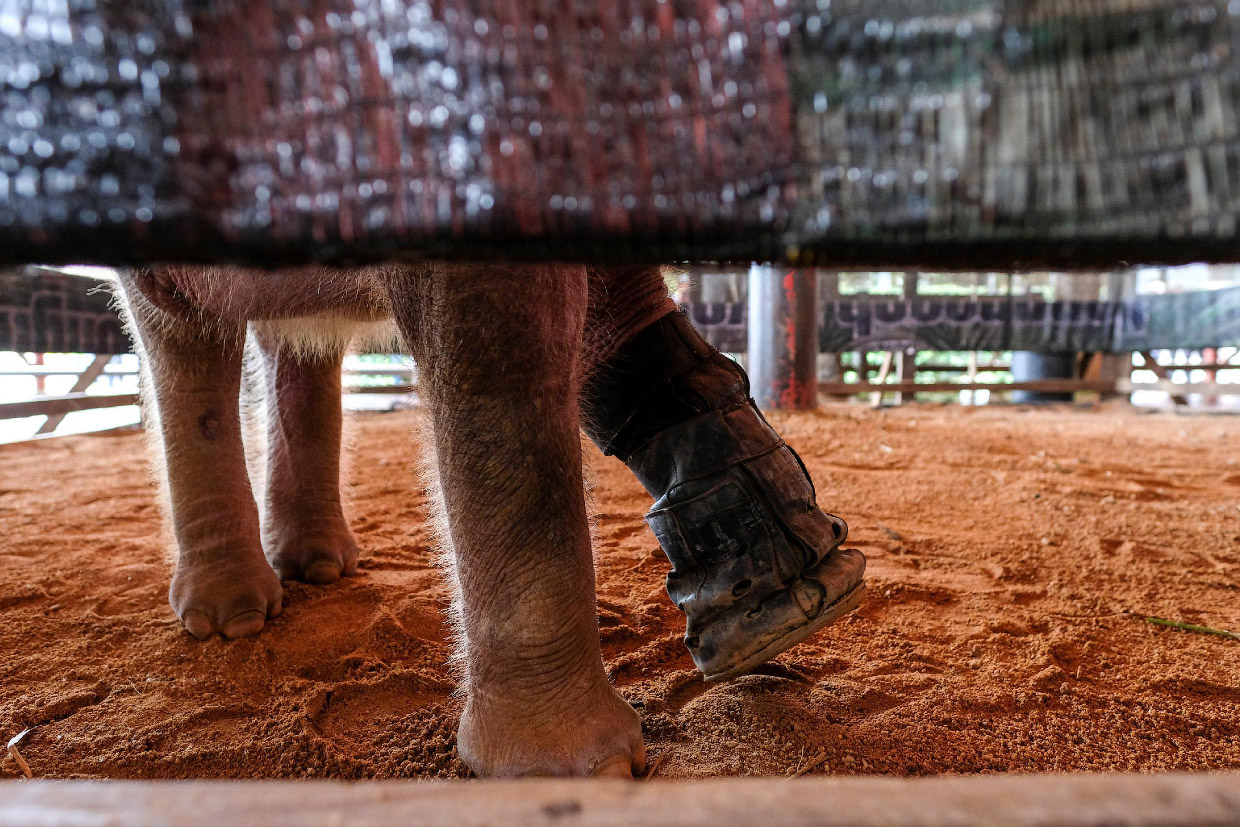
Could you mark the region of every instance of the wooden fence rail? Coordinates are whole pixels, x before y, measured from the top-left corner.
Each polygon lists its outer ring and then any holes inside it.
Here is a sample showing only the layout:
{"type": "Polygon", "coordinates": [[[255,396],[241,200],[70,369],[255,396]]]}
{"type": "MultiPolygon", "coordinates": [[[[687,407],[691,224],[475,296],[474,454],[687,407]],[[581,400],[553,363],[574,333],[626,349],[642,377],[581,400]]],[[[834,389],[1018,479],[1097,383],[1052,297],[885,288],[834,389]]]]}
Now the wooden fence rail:
{"type": "Polygon", "coordinates": [[[0,782],[0,827],[64,827],[82,825],[124,825],[130,827],[213,827],[242,824],[269,827],[387,827],[398,824],[425,827],[613,827],[823,827],[827,825],[927,827],[1113,827],[1233,827],[1240,822],[1240,772],[1159,775],[1109,774],[955,776],[913,779],[875,777],[733,778],[679,782],[650,782],[542,780],[473,782],[191,781],[18,781],[0,782]]]}
{"type": "MultiPolygon", "coordinates": [[[[11,402],[0,402],[0,420],[42,416],[47,417],[37,430],[35,436],[45,436],[53,433],[68,414],[80,411],[99,410],[139,404],[139,396],[135,393],[105,394],[87,394],[87,390],[98,378],[135,376],[139,372],[134,370],[106,369],[112,357],[106,354],[96,356],[84,370],[75,370],[51,368],[33,364],[28,368],[0,368],[0,377],[14,377],[27,376],[38,378],[53,376],[73,376],[77,379],[67,393],[58,395],[40,395],[30,399],[11,402]]],[[[417,386],[410,382],[416,375],[414,367],[406,365],[360,365],[345,370],[343,378],[345,394],[381,394],[406,395],[414,391],[417,386]],[[395,385],[364,385],[357,382],[389,375],[397,381],[395,385]]]]}
{"type": "MultiPolygon", "coordinates": [[[[1090,392],[1106,394],[1127,393],[1144,390],[1168,392],[1181,401],[1185,394],[1225,394],[1233,390],[1240,395],[1240,385],[1232,386],[1210,382],[1175,383],[1169,378],[1172,371],[1238,371],[1240,364],[1233,362],[1213,362],[1194,364],[1182,362],[1159,364],[1147,356],[1147,364],[1134,369],[1154,371],[1159,379],[1154,383],[1136,383],[1126,379],[1054,379],[1020,382],[941,381],[917,382],[908,379],[892,382],[880,381],[888,375],[879,370],[879,382],[820,382],[818,388],[820,395],[838,397],[869,394],[950,393],[965,391],[988,391],[992,393],[1027,391],[1050,393],[1090,392]]],[[[68,393],[36,397],[28,400],[0,403],[0,420],[36,416],[49,417],[37,433],[52,433],[66,415],[72,412],[103,409],[138,404],[138,395],[133,393],[89,395],[85,392],[97,378],[134,376],[137,370],[107,369],[110,356],[100,355],[83,371],[40,367],[0,369],[0,376],[75,376],[79,378],[68,393]]],[[[344,393],[406,395],[416,392],[416,368],[406,365],[360,365],[344,370],[344,393]],[[389,385],[358,384],[378,377],[391,377],[397,381],[389,385]]],[[[984,372],[1008,372],[1009,366],[1004,363],[963,366],[930,363],[916,366],[915,374],[974,374],[984,372]]],[[[844,372],[857,372],[854,367],[844,366],[844,372]]]]}
{"type": "Polygon", "coordinates": [[[57,396],[43,396],[24,401],[0,403],[0,419],[22,418],[41,415],[48,416],[62,416],[73,412],[117,407],[138,404],[138,394],[118,394],[94,395],[78,392],[57,396]]]}

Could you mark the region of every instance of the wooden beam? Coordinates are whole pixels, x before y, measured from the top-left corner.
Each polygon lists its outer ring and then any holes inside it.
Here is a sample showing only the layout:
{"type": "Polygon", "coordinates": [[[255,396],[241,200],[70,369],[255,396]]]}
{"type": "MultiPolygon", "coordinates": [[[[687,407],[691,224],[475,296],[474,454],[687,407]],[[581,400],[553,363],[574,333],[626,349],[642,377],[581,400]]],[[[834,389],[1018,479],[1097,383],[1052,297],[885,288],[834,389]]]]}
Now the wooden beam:
{"type": "MultiPolygon", "coordinates": [[[[10,376],[19,377],[23,376],[36,377],[65,376],[80,376],[83,371],[57,368],[49,368],[32,366],[28,368],[0,368],[0,376],[10,376]]],[[[136,376],[140,372],[136,370],[119,370],[111,371],[103,370],[100,375],[109,377],[118,376],[136,376]]],[[[1240,364],[1234,367],[1240,368],[1240,364]]]]}
{"type": "MultiPolygon", "coordinates": [[[[998,364],[985,364],[979,363],[975,365],[950,365],[935,363],[922,363],[913,369],[913,373],[950,373],[975,374],[979,372],[1006,372],[1010,371],[1010,366],[1004,363],[998,364]]],[[[975,356],[971,352],[969,356],[975,356]]]]}
{"type": "MultiPolygon", "coordinates": [[[[1217,371],[1240,370],[1240,363],[1211,361],[1199,364],[1183,363],[1160,363],[1158,366],[1167,371],[1186,370],[1184,371],[1200,370],[1217,371]]],[[[1151,369],[1147,366],[1133,368],[1138,370],[1147,369],[1151,369]]]]}
{"type": "MultiPolygon", "coordinates": [[[[91,363],[79,374],[77,379],[68,391],[69,395],[86,392],[102,373],[113,357],[109,354],[101,354],[95,356],[91,363]]],[[[53,433],[67,415],[59,413],[50,415],[36,432],[36,436],[53,433]]]]}
{"type": "Polygon", "coordinates": [[[392,385],[345,385],[343,389],[343,393],[348,394],[377,394],[406,395],[417,391],[417,385],[413,384],[394,384],[392,385]]]}
{"type": "MultiPolygon", "coordinates": [[[[1209,362],[1200,364],[1177,363],[1171,364],[1161,364],[1160,367],[1168,371],[1185,370],[1183,371],[1202,370],[1219,372],[1240,370],[1240,364],[1219,362],[1209,362]]],[[[915,367],[915,373],[931,372],[936,373],[968,373],[970,368],[965,366],[936,363],[923,363],[915,367]]],[[[1004,372],[1010,371],[1010,365],[1003,363],[979,364],[976,371],[983,372],[987,371],[1004,372]]],[[[1127,354],[1101,354],[1107,356],[1127,356],[1127,354]]],[[[1148,369],[1139,365],[1136,370],[1148,369]]]]}
{"type": "Polygon", "coordinates": [[[298,827],[418,825],[425,827],[478,827],[489,825],[577,827],[611,825],[641,827],[805,827],[826,825],[930,827],[1101,827],[1122,824],[1131,827],[1219,827],[1240,823],[1240,772],[1212,774],[1101,774],[958,776],[911,779],[873,777],[733,778],[680,782],[649,782],[546,780],[472,782],[196,781],[0,781],[0,827],[115,824],[130,827],[216,827],[233,824],[298,827]]]}
{"type": "MultiPolygon", "coordinates": [[[[968,366],[966,374],[966,382],[973,383],[977,381],[978,365],[978,356],[977,351],[970,351],[968,354],[968,366]]],[[[969,401],[970,404],[975,404],[977,400],[975,392],[970,392],[969,401]]]]}
{"type": "MultiPolygon", "coordinates": [[[[887,386],[887,377],[891,370],[893,364],[894,354],[890,350],[884,353],[883,359],[876,378],[876,382],[871,387],[887,386]]],[[[883,391],[876,391],[871,394],[870,403],[872,407],[879,407],[882,402],[883,391]]],[[[826,393],[832,393],[832,390],[827,390],[826,393]]],[[[844,393],[851,393],[851,391],[844,391],[844,393]]]]}
{"type": "MultiPolygon", "coordinates": [[[[909,346],[898,351],[895,356],[895,381],[900,383],[907,379],[911,380],[915,379],[915,368],[917,351],[915,347],[909,346]]],[[[906,302],[910,302],[916,299],[919,291],[919,271],[906,271],[903,276],[903,295],[906,302]]],[[[896,392],[893,402],[898,406],[904,403],[904,393],[896,392]]],[[[915,395],[910,394],[909,401],[915,401],[915,395]]]]}
{"type": "Polygon", "coordinates": [[[79,411],[126,406],[138,404],[138,394],[88,395],[84,393],[76,393],[59,396],[46,396],[20,402],[0,403],[0,420],[33,416],[64,414],[79,411]]]}
{"type": "MultiPolygon", "coordinates": [[[[1161,380],[1167,383],[1172,383],[1170,372],[1166,367],[1159,365],[1152,352],[1148,351],[1141,351],[1141,355],[1145,362],[1144,369],[1152,372],[1161,380]]],[[[1171,390],[1167,390],[1171,395],[1172,402],[1177,406],[1187,406],[1188,402],[1187,397],[1182,392],[1178,392],[1171,390]]]]}
{"type": "Polygon", "coordinates": [[[344,376],[356,375],[375,376],[393,376],[412,377],[416,371],[412,366],[390,365],[373,365],[365,364],[355,367],[342,369],[344,376]]]}
{"type": "Polygon", "coordinates": [[[1175,394],[1240,395],[1240,384],[1206,383],[1174,383],[1167,381],[1152,383],[1139,383],[1121,378],[1115,381],[1086,379],[1053,379],[1022,382],[931,382],[919,383],[909,382],[881,384],[873,383],[820,383],[820,393],[835,395],[857,395],[896,391],[926,393],[935,393],[986,390],[997,393],[1019,390],[1052,393],[1089,392],[1102,393],[1130,393],[1136,391],[1161,391],[1175,394]]]}
{"type": "MultiPolygon", "coordinates": [[[[843,381],[846,368],[843,360],[844,352],[823,352],[818,360],[819,372],[819,380],[829,382],[843,381]]],[[[840,296],[839,287],[840,275],[838,271],[818,271],[818,296],[820,302],[830,303],[838,300],[840,296]]],[[[832,398],[836,401],[842,401],[848,397],[838,396],[832,398]]]]}
{"type": "MultiPolygon", "coordinates": [[[[820,392],[827,394],[840,394],[857,395],[866,393],[879,394],[886,392],[946,392],[984,390],[1003,392],[1021,390],[1054,393],[1063,393],[1083,391],[1101,392],[1115,390],[1115,383],[1076,379],[1052,379],[1023,382],[935,382],[917,383],[909,381],[898,383],[820,383],[820,392]]],[[[1150,389],[1159,389],[1151,384],[1150,389]]]]}
{"type": "MultiPolygon", "coordinates": [[[[1135,383],[1125,379],[1116,380],[1064,379],[1060,380],[1039,380],[1027,382],[931,382],[874,383],[819,382],[820,394],[847,396],[889,391],[944,392],[986,390],[997,392],[1020,390],[1051,392],[1118,392],[1126,393],[1136,390],[1167,391],[1179,393],[1208,393],[1240,395],[1240,384],[1194,383],[1177,384],[1168,382],[1148,383],[1135,383]]],[[[375,386],[345,386],[345,394],[379,394],[406,395],[417,391],[417,384],[402,384],[375,386]]],[[[978,371],[1003,371],[1001,367],[980,366],[978,371]]]]}
{"type": "Polygon", "coordinates": [[[94,436],[143,431],[144,427],[140,421],[133,423],[125,424],[69,434],[63,433],[50,433],[33,436],[21,442],[29,442],[66,439],[71,436],[94,436]]]}
{"type": "Polygon", "coordinates": [[[1177,383],[1170,380],[1160,380],[1155,383],[1139,383],[1121,379],[1116,382],[1119,391],[1125,393],[1136,391],[1159,391],[1168,393],[1183,399],[1183,394],[1222,395],[1240,395],[1240,384],[1203,382],[1199,383],[1177,383]]]}
{"type": "MultiPolygon", "coordinates": [[[[1131,372],[1131,353],[1115,354],[1098,352],[1084,353],[1081,365],[1080,375],[1086,379],[1107,381],[1116,383],[1121,379],[1129,379],[1131,372]]],[[[1099,395],[1100,400],[1106,401],[1119,397],[1117,392],[1106,392],[1099,395]]]]}

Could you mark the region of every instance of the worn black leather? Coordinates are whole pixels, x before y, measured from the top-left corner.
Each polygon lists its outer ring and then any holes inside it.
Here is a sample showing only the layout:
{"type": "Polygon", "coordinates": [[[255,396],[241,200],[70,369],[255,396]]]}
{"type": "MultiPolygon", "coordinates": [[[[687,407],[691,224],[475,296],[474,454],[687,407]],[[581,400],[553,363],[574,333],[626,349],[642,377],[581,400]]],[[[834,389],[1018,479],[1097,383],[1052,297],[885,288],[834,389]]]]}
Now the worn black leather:
{"type": "MultiPolygon", "coordinates": [[[[740,367],[702,339],[682,312],[669,313],[640,332],[588,379],[583,390],[583,422],[588,435],[607,454],[628,462],[631,454],[657,433],[699,415],[745,402],[749,396],[749,380],[740,367]]],[[[663,491],[650,491],[657,498],[663,491]]]]}
{"type": "Polygon", "coordinates": [[[860,552],[838,548],[847,535],[846,522],[818,508],[814,487],[801,461],[764,419],[749,396],[748,378],[740,367],[702,341],[681,314],[672,314],[644,331],[614,360],[606,379],[591,389],[591,436],[604,450],[622,458],[656,500],[646,519],[673,567],[666,580],[670,597],[688,616],[686,644],[707,679],[726,677],[776,655],[831,619],[830,612],[845,609],[841,601],[859,587],[866,563],[860,552]]]}

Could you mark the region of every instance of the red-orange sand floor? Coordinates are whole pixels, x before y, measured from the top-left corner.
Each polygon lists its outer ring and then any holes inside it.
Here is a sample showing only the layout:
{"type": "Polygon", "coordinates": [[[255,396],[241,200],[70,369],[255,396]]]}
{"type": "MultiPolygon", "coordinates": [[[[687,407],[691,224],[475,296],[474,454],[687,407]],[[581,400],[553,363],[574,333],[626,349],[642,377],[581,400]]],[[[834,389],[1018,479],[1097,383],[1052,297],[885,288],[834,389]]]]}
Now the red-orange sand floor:
{"type": "MultiPolygon", "coordinates": [[[[1086,411],[915,407],[883,412],[844,407],[772,418],[814,474],[821,503],[851,523],[851,542],[869,555],[870,598],[864,608],[750,676],[707,688],[680,643],[684,622],[662,590],[667,564],[641,519],[649,500],[624,467],[591,451],[601,634],[609,673],[639,713],[658,777],[752,774],[1212,769],[1240,767],[1240,641],[1153,627],[1128,612],[1240,630],[1240,418],[1142,415],[1120,408],[1086,411]]],[[[284,612],[255,640],[197,642],[182,630],[165,602],[169,572],[141,434],[86,436],[0,447],[0,741],[32,726],[19,747],[37,777],[454,777],[468,774],[454,752],[456,710],[442,607],[446,596],[424,524],[426,501],[413,480],[412,412],[358,416],[349,490],[352,523],[364,547],[360,576],[329,587],[287,585],[284,612]]],[[[0,777],[17,776],[16,763],[5,760],[0,777]]]]}

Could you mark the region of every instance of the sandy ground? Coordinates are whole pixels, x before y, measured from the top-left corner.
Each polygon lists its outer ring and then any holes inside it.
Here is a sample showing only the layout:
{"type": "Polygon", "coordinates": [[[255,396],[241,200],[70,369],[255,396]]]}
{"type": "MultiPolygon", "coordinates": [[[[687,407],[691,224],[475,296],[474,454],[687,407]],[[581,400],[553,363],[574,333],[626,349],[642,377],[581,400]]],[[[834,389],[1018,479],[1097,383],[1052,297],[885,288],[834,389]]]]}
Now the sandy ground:
{"type": "MultiPolygon", "coordinates": [[[[1121,409],[1087,411],[911,407],[885,412],[841,407],[773,419],[813,471],[822,504],[851,522],[851,542],[870,556],[870,600],[861,610],[752,675],[710,689],[700,681],[680,640],[684,622],[662,591],[667,564],[641,519],[649,501],[622,465],[592,453],[602,640],[611,677],[642,716],[648,747],[660,778],[730,774],[983,772],[1240,768],[1240,641],[1152,627],[1129,611],[1240,630],[1240,418],[1141,415],[1121,409]]],[[[48,777],[448,777],[468,774],[454,752],[456,709],[441,610],[445,595],[424,528],[424,502],[412,479],[411,413],[359,416],[350,490],[353,524],[364,546],[360,576],[330,587],[287,586],[285,612],[256,640],[196,642],[179,627],[165,601],[169,573],[140,434],[74,437],[0,448],[0,740],[33,727],[19,747],[36,775],[48,777]]],[[[19,774],[7,759],[0,778],[19,774]]]]}

